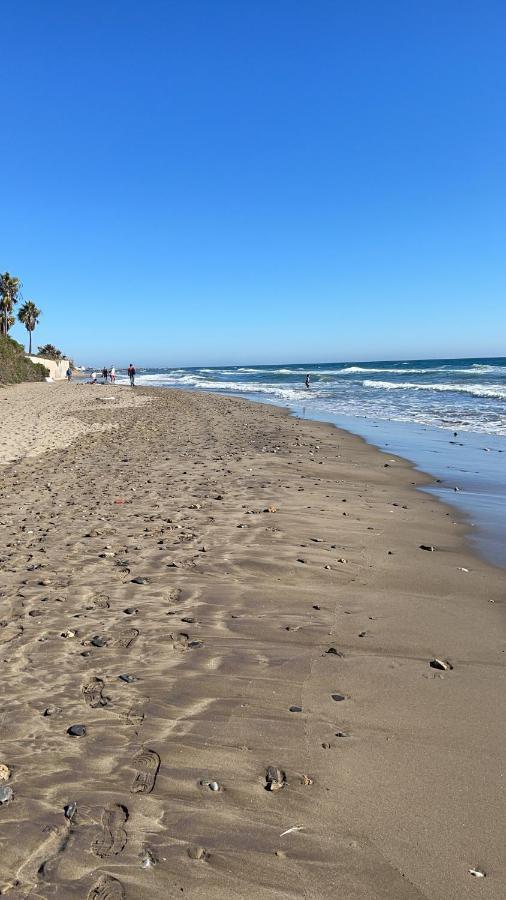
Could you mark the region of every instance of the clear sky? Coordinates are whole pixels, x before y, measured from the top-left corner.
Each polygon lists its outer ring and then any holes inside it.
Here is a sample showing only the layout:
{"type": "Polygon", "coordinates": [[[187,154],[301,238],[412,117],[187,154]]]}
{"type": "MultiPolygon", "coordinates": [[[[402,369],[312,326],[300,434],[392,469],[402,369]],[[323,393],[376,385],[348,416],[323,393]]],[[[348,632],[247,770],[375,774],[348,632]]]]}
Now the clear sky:
{"type": "MultiPolygon", "coordinates": [[[[24,299],[33,299],[44,311],[34,344],[51,341],[81,362],[99,364],[178,365],[506,354],[506,6],[503,0],[197,0],[85,0],[20,0],[2,4],[1,169],[0,266],[22,278],[24,299]]],[[[17,324],[12,335],[23,341],[27,333],[17,324]]]]}

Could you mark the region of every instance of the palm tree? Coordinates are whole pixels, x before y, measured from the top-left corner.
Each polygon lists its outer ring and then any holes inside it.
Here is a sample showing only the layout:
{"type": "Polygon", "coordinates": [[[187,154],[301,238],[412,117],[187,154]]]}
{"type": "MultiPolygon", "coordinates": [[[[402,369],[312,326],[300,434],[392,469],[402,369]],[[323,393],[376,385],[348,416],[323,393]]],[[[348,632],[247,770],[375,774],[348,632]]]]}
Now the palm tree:
{"type": "Polygon", "coordinates": [[[66,358],[64,353],[51,344],[45,344],[47,345],[39,346],[37,355],[43,357],[55,360],[57,361],[66,358]]]}
{"type": "Polygon", "coordinates": [[[29,300],[24,302],[18,313],[18,319],[26,328],[29,334],[29,356],[32,352],[32,333],[38,323],[38,319],[41,314],[41,312],[32,301],[29,300]]]}
{"type": "Polygon", "coordinates": [[[14,276],[11,276],[9,272],[4,272],[0,277],[0,333],[6,336],[13,322],[12,317],[13,308],[18,299],[21,285],[20,279],[14,276]]]}

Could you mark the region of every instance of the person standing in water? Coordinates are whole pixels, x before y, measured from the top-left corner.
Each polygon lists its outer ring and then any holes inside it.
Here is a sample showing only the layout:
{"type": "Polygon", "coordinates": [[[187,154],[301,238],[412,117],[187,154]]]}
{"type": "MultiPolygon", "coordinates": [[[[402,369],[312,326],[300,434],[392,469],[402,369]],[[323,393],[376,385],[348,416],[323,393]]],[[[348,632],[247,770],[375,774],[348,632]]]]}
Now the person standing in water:
{"type": "Polygon", "coordinates": [[[136,372],[135,368],[131,362],[128,367],[127,372],[130,380],[130,384],[133,388],[135,385],[135,376],[136,372]]]}
{"type": "Polygon", "coordinates": [[[310,387],[310,374],[306,374],[305,385],[308,390],[310,387]]]}

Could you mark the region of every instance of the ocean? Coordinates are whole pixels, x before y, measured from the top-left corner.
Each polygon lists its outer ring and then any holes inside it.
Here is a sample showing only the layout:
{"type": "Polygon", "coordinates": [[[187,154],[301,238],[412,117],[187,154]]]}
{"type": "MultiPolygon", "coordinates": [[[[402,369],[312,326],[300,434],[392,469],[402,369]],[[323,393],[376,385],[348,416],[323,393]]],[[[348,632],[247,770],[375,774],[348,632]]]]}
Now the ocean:
{"type": "Polygon", "coordinates": [[[355,363],[307,364],[267,366],[229,366],[221,368],[173,368],[139,369],[137,379],[138,385],[165,386],[217,391],[242,396],[255,394],[259,399],[285,405],[304,403],[306,408],[331,413],[421,424],[491,434],[506,434],[506,358],[489,359],[425,360],[355,363]],[[311,388],[307,390],[304,383],[307,372],[311,375],[311,388]]]}
{"type": "MultiPolygon", "coordinates": [[[[439,482],[429,489],[464,513],[471,527],[472,539],[481,553],[496,564],[506,565],[506,357],[424,360],[294,364],[177,368],[137,368],[136,383],[141,386],[171,387],[216,392],[286,406],[299,416],[331,422],[358,434],[382,449],[408,458],[420,469],[434,476],[439,482]],[[304,387],[307,373],[311,377],[310,388],[304,387]]],[[[127,383],[126,373],[118,371],[117,383],[127,383]]]]}

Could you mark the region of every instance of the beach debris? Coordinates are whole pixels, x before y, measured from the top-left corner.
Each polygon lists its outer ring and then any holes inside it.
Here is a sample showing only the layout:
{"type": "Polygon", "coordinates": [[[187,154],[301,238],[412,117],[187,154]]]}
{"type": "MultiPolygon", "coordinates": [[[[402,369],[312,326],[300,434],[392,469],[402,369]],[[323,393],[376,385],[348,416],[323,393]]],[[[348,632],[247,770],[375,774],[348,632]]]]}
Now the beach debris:
{"type": "Polygon", "coordinates": [[[280,837],[282,837],[286,835],[291,833],[300,831],[304,829],[304,825],[295,825],[287,829],[282,833],[281,832],[280,837]]]}
{"type": "Polygon", "coordinates": [[[193,503],[195,504],[191,504],[188,508],[194,510],[200,510],[201,508],[201,504],[197,503],[193,503]]]}
{"type": "Polygon", "coordinates": [[[306,774],[302,774],[301,784],[305,786],[309,786],[314,784],[314,779],[308,775],[306,774]]]}
{"type": "Polygon", "coordinates": [[[430,552],[434,552],[436,548],[432,545],[428,545],[422,544],[421,546],[420,544],[420,549],[430,552]]]}
{"type": "Polygon", "coordinates": [[[131,580],[131,583],[141,585],[145,585],[149,584],[149,580],[145,577],[137,576],[131,580]]]}
{"type": "Polygon", "coordinates": [[[7,804],[12,799],[14,795],[13,790],[10,786],[2,786],[0,789],[0,805],[7,804]]]}
{"type": "Polygon", "coordinates": [[[188,848],[188,855],[190,859],[197,860],[206,860],[209,856],[208,852],[203,847],[199,846],[193,846],[188,848]]]}
{"type": "Polygon", "coordinates": [[[331,749],[331,744],[328,742],[323,742],[321,746],[322,746],[322,748],[327,750],[331,749]]]}
{"type": "Polygon", "coordinates": [[[135,676],[131,674],[125,673],[126,674],[121,674],[117,677],[121,680],[127,683],[131,683],[137,680],[135,676]]]}
{"type": "Polygon", "coordinates": [[[277,508],[275,505],[271,505],[263,510],[266,513],[275,513],[277,512],[277,508]]]}
{"type": "Polygon", "coordinates": [[[335,655],[339,657],[344,657],[344,653],[340,651],[338,651],[335,647],[331,646],[325,651],[325,655],[335,655]]]}
{"type": "Polygon", "coordinates": [[[465,573],[469,573],[469,569],[468,569],[464,567],[458,567],[458,571],[465,573]]]}
{"type": "Polygon", "coordinates": [[[126,615],[134,615],[138,613],[138,608],[133,607],[129,607],[123,610],[126,615]]]}
{"type": "Polygon", "coordinates": [[[0,765],[0,781],[8,781],[11,773],[9,768],[6,764],[2,763],[0,765]]]}
{"type": "Polygon", "coordinates": [[[482,878],[486,877],[486,874],[482,869],[474,867],[471,867],[468,871],[471,876],[478,878],[482,878]]]}
{"type": "Polygon", "coordinates": [[[460,488],[456,486],[453,488],[454,492],[460,492],[460,488]]]}
{"type": "Polygon", "coordinates": [[[343,731],[339,730],[339,731],[335,733],[335,736],[341,738],[345,738],[350,736],[348,732],[343,731]]]}
{"type": "Polygon", "coordinates": [[[347,563],[347,559],[346,559],[342,557],[338,558],[337,562],[343,564],[347,563]]]}
{"type": "Polygon", "coordinates": [[[328,564],[327,563],[324,567],[325,570],[330,570],[331,568],[332,567],[328,564]]]}
{"type": "Polygon", "coordinates": [[[140,855],[141,863],[141,868],[147,868],[152,867],[157,864],[158,861],[154,854],[148,849],[143,850],[140,855]]]}
{"type": "Polygon", "coordinates": [[[344,701],[346,699],[345,695],[344,695],[340,693],[332,693],[331,696],[332,700],[336,702],[344,701]]]}
{"type": "Polygon", "coordinates": [[[63,632],[59,635],[63,638],[72,638],[76,636],[76,631],[70,629],[63,632]]]}
{"type": "Polygon", "coordinates": [[[289,711],[293,713],[299,713],[303,711],[301,706],[291,706],[290,708],[289,706],[289,711]]]}
{"type": "Polygon", "coordinates": [[[265,789],[269,791],[278,791],[284,787],[286,783],[286,776],[284,771],[274,766],[269,766],[266,771],[266,776],[265,774],[266,782],[265,789]]]}
{"type": "Polygon", "coordinates": [[[314,603],[312,608],[319,611],[320,609],[321,611],[321,609],[320,605],[316,604],[315,605],[314,603]]]}
{"type": "Polygon", "coordinates": [[[86,736],[86,727],[82,724],[71,725],[67,730],[67,734],[70,736],[86,736]]]}
{"type": "Polygon", "coordinates": [[[62,712],[62,708],[58,706],[54,705],[48,705],[50,706],[46,707],[42,714],[45,717],[49,717],[53,715],[58,714],[62,712]]]}
{"type": "Polygon", "coordinates": [[[71,821],[75,814],[77,810],[77,803],[75,800],[64,806],[64,814],[65,818],[71,821]]]}
{"type": "Polygon", "coordinates": [[[297,562],[302,564],[306,564],[306,560],[303,558],[299,558],[298,557],[297,562]]]}
{"type": "Polygon", "coordinates": [[[430,667],[443,671],[452,670],[453,668],[452,664],[447,660],[442,660],[438,658],[434,658],[429,663],[430,667]]]}

